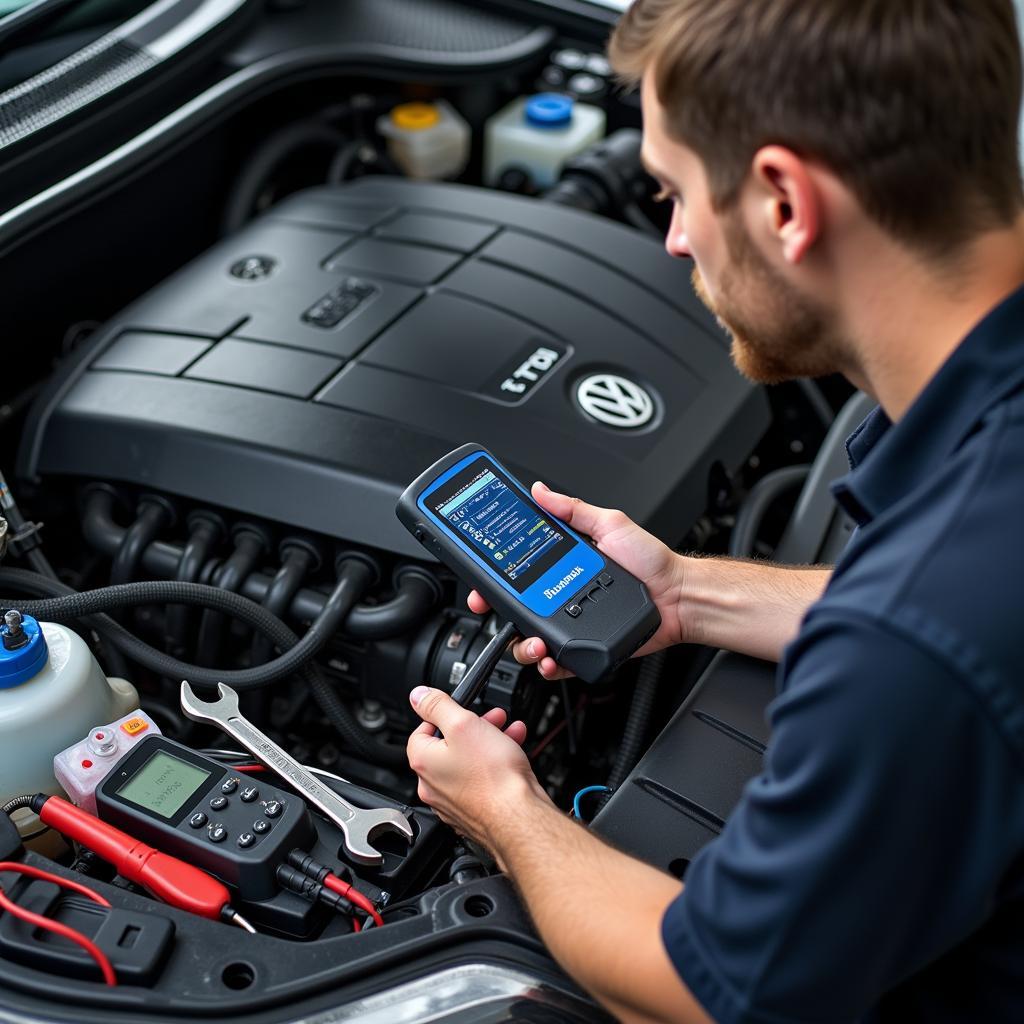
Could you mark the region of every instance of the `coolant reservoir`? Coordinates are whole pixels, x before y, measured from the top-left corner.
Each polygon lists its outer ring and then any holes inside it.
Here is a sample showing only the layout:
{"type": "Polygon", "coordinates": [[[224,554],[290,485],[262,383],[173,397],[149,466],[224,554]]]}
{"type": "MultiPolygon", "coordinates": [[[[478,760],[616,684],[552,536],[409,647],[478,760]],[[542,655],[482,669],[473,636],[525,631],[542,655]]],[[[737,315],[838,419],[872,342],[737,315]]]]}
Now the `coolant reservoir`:
{"type": "Polygon", "coordinates": [[[517,98],[488,121],[485,130],[484,176],[486,184],[495,187],[504,171],[513,168],[525,170],[538,189],[545,189],[555,184],[565,163],[604,136],[606,119],[602,108],[574,102],[571,97],[552,92],[517,98]]]}
{"type": "Polygon", "coordinates": [[[378,120],[377,129],[388,141],[388,152],[406,174],[413,178],[433,180],[456,177],[463,171],[469,159],[470,145],[470,127],[452,106],[443,100],[428,103],[414,102],[400,104],[378,120]]]}
{"type": "MultiPolygon", "coordinates": [[[[38,623],[34,618],[9,612],[0,631],[0,805],[18,795],[39,793],[62,794],[53,772],[53,758],[58,752],[80,739],[95,723],[114,721],[139,705],[136,688],[124,680],[106,678],[85,642],[74,632],[60,624],[38,623]]],[[[23,837],[40,830],[39,819],[26,808],[13,815],[23,837]]]]}

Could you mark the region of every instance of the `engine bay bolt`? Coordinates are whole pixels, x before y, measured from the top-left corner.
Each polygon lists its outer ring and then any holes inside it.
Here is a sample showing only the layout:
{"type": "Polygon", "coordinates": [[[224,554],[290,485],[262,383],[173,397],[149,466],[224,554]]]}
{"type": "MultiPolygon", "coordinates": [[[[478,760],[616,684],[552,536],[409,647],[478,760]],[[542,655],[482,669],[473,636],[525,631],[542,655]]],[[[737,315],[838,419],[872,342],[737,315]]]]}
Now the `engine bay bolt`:
{"type": "Polygon", "coordinates": [[[385,710],[381,702],[374,700],[365,700],[356,708],[356,717],[360,725],[368,731],[378,731],[386,725],[387,719],[385,710]]]}
{"type": "Polygon", "coordinates": [[[13,608],[5,613],[4,618],[3,645],[6,651],[17,651],[30,643],[30,637],[25,633],[22,623],[22,614],[13,608]]]}

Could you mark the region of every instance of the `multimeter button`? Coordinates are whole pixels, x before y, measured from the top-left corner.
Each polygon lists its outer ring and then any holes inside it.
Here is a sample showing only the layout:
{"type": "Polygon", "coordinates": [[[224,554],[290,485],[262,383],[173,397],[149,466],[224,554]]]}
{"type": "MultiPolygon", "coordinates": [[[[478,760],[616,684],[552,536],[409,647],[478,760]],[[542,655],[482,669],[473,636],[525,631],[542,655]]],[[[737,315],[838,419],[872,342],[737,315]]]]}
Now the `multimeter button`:
{"type": "Polygon", "coordinates": [[[255,841],[255,837],[253,833],[249,832],[244,832],[237,838],[237,845],[242,848],[246,848],[252,845],[255,841]]]}
{"type": "Polygon", "coordinates": [[[240,781],[236,778],[229,778],[222,783],[221,792],[225,794],[229,794],[234,792],[238,787],[240,781]]]}
{"type": "Polygon", "coordinates": [[[597,578],[597,583],[603,587],[609,587],[613,582],[613,578],[608,572],[602,572],[597,578]]]}
{"type": "Polygon", "coordinates": [[[281,814],[282,808],[282,804],[276,800],[269,800],[264,807],[264,814],[269,818],[275,818],[281,814]]]}
{"type": "Polygon", "coordinates": [[[596,603],[603,599],[604,593],[604,589],[600,587],[594,587],[588,592],[587,597],[592,601],[596,603]]]}
{"type": "Polygon", "coordinates": [[[198,829],[207,823],[207,817],[205,813],[201,811],[196,811],[189,819],[189,824],[193,829],[198,829]]]}
{"type": "Polygon", "coordinates": [[[225,809],[229,804],[228,798],[222,795],[214,797],[210,800],[210,804],[211,809],[219,811],[225,809]]]}
{"type": "Polygon", "coordinates": [[[257,787],[253,786],[247,786],[241,790],[240,797],[243,802],[251,802],[257,799],[259,792],[257,787]]]}
{"type": "Polygon", "coordinates": [[[258,819],[253,823],[252,830],[257,834],[263,834],[269,831],[272,827],[272,823],[264,819],[258,819]]]}
{"type": "Polygon", "coordinates": [[[579,617],[582,613],[582,607],[578,604],[573,603],[567,606],[565,610],[567,614],[574,618],[579,617]]]}
{"type": "Polygon", "coordinates": [[[228,835],[228,831],[223,824],[216,824],[210,828],[208,835],[211,841],[217,843],[224,841],[228,835]]]}

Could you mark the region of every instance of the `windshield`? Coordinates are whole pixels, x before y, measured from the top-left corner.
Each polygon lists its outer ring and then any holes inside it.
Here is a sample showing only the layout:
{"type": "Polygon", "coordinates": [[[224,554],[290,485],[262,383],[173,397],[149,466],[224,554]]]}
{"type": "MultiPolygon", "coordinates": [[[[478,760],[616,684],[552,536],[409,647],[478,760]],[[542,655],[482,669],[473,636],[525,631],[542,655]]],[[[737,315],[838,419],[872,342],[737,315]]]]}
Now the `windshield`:
{"type": "Polygon", "coordinates": [[[0,93],[51,66],[100,37],[149,6],[154,0],[66,0],[62,3],[43,4],[38,0],[0,0],[0,38],[34,8],[40,9],[39,17],[27,22],[0,42],[0,93]]]}

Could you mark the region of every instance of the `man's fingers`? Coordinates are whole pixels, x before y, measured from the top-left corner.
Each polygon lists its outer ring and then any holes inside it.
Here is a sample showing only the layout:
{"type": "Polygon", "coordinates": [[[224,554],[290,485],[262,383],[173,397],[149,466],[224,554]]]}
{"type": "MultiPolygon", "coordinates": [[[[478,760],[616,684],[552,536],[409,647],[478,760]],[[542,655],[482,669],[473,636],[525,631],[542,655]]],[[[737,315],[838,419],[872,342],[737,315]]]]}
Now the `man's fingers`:
{"type": "Polygon", "coordinates": [[[424,736],[434,739],[434,726],[428,722],[423,722],[418,726],[416,727],[410,735],[410,737],[420,736],[424,736]]]}
{"type": "Polygon", "coordinates": [[[467,599],[467,604],[471,611],[477,614],[485,614],[490,610],[490,606],[477,590],[472,590],[467,599]]]}
{"type": "Polygon", "coordinates": [[[493,708],[480,716],[486,721],[500,729],[504,726],[507,716],[506,712],[500,708],[493,708]]]}
{"type": "Polygon", "coordinates": [[[538,670],[542,676],[547,680],[552,681],[572,677],[572,673],[558,665],[555,660],[549,657],[545,657],[538,663],[538,670]]]}
{"type": "Polygon", "coordinates": [[[506,735],[515,741],[520,747],[525,742],[527,735],[527,728],[524,722],[517,720],[512,723],[504,730],[506,735]]]}
{"type": "Polygon", "coordinates": [[[551,490],[544,483],[537,481],[532,485],[531,492],[533,497],[542,507],[580,532],[596,539],[600,538],[602,521],[609,511],[574,498],[551,490]]]}
{"type": "Polygon", "coordinates": [[[410,692],[410,701],[416,711],[425,722],[437,727],[445,734],[452,730],[459,722],[467,717],[475,717],[472,713],[458,704],[446,693],[440,690],[423,686],[417,686],[410,692]]]}
{"type": "Polygon", "coordinates": [[[520,664],[527,665],[534,664],[547,654],[547,649],[544,641],[537,637],[533,637],[517,642],[513,647],[513,655],[520,664]]]}

